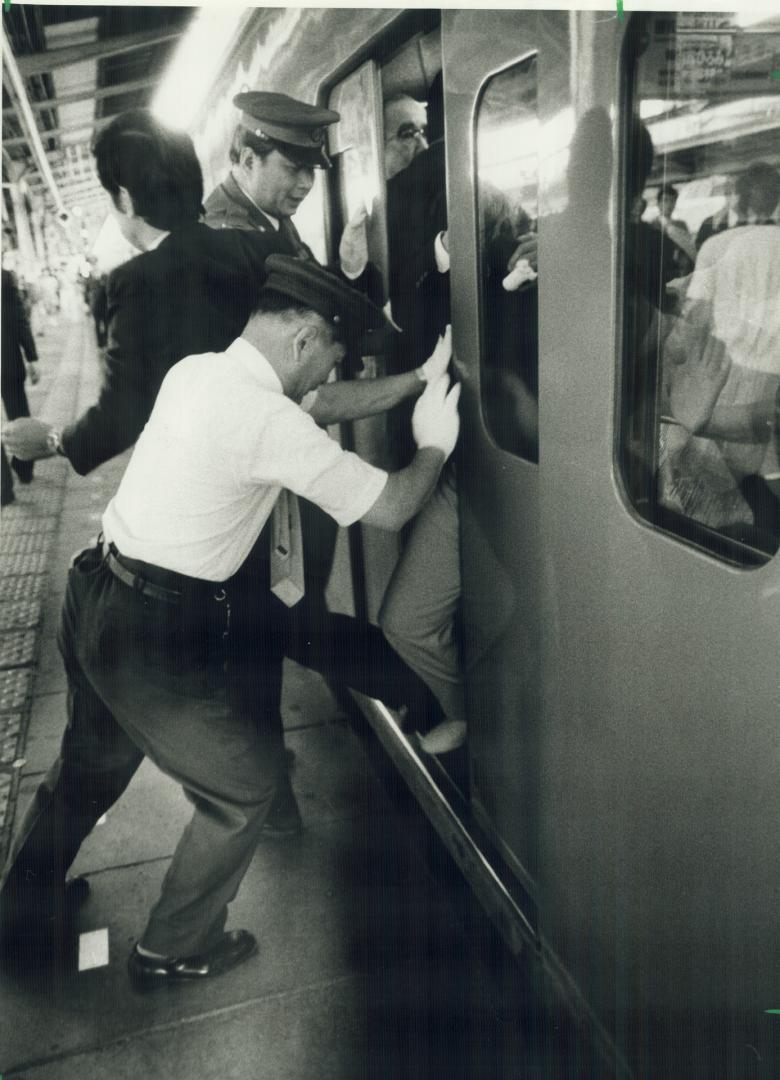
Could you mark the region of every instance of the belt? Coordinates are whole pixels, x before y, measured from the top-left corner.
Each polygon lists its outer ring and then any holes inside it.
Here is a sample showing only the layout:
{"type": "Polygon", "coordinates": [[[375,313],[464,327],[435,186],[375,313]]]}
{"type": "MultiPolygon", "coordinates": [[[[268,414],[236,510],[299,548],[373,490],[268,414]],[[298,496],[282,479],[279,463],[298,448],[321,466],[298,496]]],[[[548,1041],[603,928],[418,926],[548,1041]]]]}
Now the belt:
{"type": "Polygon", "coordinates": [[[225,590],[220,584],[192,578],[123,556],[116,549],[114,545],[103,541],[103,553],[106,564],[113,575],[120,581],[135,591],[147,596],[170,603],[179,604],[186,594],[209,592],[214,600],[226,600],[225,590]],[[147,576],[150,572],[156,576],[163,578],[180,588],[170,588],[153,581],[147,576]]]}

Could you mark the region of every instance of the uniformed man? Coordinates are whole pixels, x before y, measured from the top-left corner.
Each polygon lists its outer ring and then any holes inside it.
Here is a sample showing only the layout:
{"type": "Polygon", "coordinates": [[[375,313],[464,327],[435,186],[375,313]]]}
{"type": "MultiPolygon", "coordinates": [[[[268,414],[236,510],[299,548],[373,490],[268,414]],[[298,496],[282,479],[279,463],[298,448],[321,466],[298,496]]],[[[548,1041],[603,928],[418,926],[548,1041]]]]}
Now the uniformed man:
{"type": "MultiPolygon", "coordinates": [[[[326,151],[327,128],[341,119],[336,111],[305,103],[280,93],[253,91],[239,94],[233,100],[241,114],[230,145],[230,172],[205,201],[206,224],[219,229],[233,228],[262,233],[267,242],[273,237],[277,251],[315,262],[311,249],[301,240],[292,218],[313,187],[315,169],[327,169],[331,163],[326,151]]],[[[324,595],[331,570],[337,536],[336,523],[304,500],[300,504],[306,589],[304,600],[290,614],[290,655],[301,663],[331,675],[337,682],[354,682],[353,672],[340,670],[353,657],[366,656],[368,665],[386,666],[387,649],[375,628],[329,612],[324,595]]],[[[378,269],[368,261],[364,226],[358,217],[344,229],[339,250],[339,272],[357,288],[379,303],[383,287],[378,269]]],[[[420,138],[407,138],[409,122],[416,129],[425,122],[425,106],[403,95],[388,104],[394,136],[398,154],[408,155],[421,147],[420,138]]],[[[438,711],[438,704],[421,681],[413,678],[411,672],[405,677],[407,702],[423,727],[438,711]]],[[[342,382],[343,394],[358,393],[363,380],[342,382]]]]}
{"type": "Polygon", "coordinates": [[[248,595],[238,572],[264,530],[283,489],[307,496],[344,526],[358,520],[397,531],[426,502],[458,437],[457,387],[448,393],[446,374],[428,383],[413,417],[418,452],[409,467],[391,475],[346,452],[319,427],[298,403],[324,381],[351,341],[385,321],[381,310],[314,263],[272,255],[264,291],[241,336],[221,354],[188,356],[170,369],[120,485],[103,516],[103,539],[77,556],[69,575],[60,639],[69,685],[69,722],[60,755],[37,792],[14,843],[1,891],[5,952],[30,961],[64,910],[84,896],[83,878],[67,888],[66,873],[86,835],[119,796],[146,755],[182,785],[195,810],[179,842],[143,936],[130,955],[129,974],[139,990],[208,978],[230,969],[256,951],[256,939],[246,930],[225,931],[227,906],[237,892],[279,788],[285,784],[281,733],[275,718],[283,652],[276,630],[278,601],[272,596],[268,554],[265,559],[265,587],[248,595]],[[254,642],[265,642],[261,660],[254,642]]]}

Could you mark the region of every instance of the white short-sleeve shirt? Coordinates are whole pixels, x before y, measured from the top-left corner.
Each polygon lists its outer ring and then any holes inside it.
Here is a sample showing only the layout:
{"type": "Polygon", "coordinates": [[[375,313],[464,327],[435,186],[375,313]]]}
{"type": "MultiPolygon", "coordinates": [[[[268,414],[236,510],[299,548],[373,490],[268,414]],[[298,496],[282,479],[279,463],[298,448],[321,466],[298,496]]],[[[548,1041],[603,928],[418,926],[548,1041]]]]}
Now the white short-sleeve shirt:
{"type": "Polygon", "coordinates": [[[282,487],[313,501],[344,527],[361,518],[381,495],[388,474],[343,449],[320,428],[303,408],[285,396],[276,373],[258,349],[240,337],[224,353],[190,356],[175,364],[165,377],[148,422],[137,443],[118,490],[103,516],[103,533],[124,554],[186,575],[213,581],[224,581],[240,568],[269,517],[282,487]]]}

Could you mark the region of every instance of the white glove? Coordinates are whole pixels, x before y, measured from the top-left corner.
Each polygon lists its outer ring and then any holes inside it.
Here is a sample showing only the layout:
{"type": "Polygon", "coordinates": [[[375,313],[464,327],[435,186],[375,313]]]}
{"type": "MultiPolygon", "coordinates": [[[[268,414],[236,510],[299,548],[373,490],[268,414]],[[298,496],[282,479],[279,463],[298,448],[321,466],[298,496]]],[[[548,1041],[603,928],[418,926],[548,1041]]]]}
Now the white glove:
{"type": "Polygon", "coordinates": [[[440,449],[447,459],[454,449],[459,431],[459,418],[457,410],[461,387],[458,383],[449,390],[449,376],[445,374],[433,382],[429,382],[416,404],[412,417],[412,431],[418,449],[431,448],[440,449]]]}
{"type": "Polygon", "coordinates": [[[361,205],[346,225],[339,244],[339,255],[340,265],[345,276],[353,280],[360,276],[365,268],[368,261],[368,249],[366,227],[368,213],[364,205],[361,205]]]}
{"type": "Polygon", "coordinates": [[[452,355],[452,326],[448,324],[443,333],[438,339],[437,343],[430,357],[416,371],[420,379],[426,383],[436,382],[446,371],[452,355]]]}

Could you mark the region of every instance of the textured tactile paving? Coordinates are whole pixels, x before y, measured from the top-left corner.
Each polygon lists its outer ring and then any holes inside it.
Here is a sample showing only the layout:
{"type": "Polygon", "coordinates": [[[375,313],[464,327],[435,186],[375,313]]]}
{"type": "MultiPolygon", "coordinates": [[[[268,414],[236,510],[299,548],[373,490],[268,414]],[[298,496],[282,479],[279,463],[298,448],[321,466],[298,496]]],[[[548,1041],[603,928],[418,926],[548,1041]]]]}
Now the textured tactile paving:
{"type": "Polygon", "coordinates": [[[26,703],[31,686],[33,673],[31,668],[18,668],[0,671],[0,712],[11,712],[21,709],[26,703]]]}
{"type": "Polygon", "coordinates": [[[44,575],[37,574],[6,577],[0,578],[0,604],[9,602],[22,601],[32,601],[41,597],[44,585],[44,575]]]}
{"type": "Polygon", "coordinates": [[[12,505],[3,512],[2,529],[4,536],[13,536],[32,533],[37,534],[53,533],[57,524],[57,516],[52,513],[29,513],[12,505]]]}
{"type": "Polygon", "coordinates": [[[12,713],[10,714],[0,714],[0,765],[10,766],[17,760],[20,734],[22,729],[22,717],[20,713],[12,713]]]}
{"type": "Polygon", "coordinates": [[[3,530],[0,540],[0,571],[3,567],[6,556],[23,555],[34,553],[47,552],[53,545],[54,535],[50,532],[21,533],[8,535],[3,530]]]}
{"type": "Polygon", "coordinates": [[[41,617],[42,604],[41,599],[35,600],[19,600],[0,603],[0,632],[16,628],[20,629],[31,628],[38,625],[41,617]]]}
{"type": "Polygon", "coordinates": [[[0,771],[0,827],[5,824],[7,812],[9,807],[11,792],[12,781],[13,777],[11,773],[4,772],[0,771]]]}
{"type": "Polygon", "coordinates": [[[32,630],[19,630],[0,633],[0,670],[32,664],[35,655],[36,631],[32,630]]]}
{"type": "Polygon", "coordinates": [[[36,552],[4,555],[0,559],[0,573],[3,577],[42,573],[47,569],[48,557],[47,552],[36,552]]]}

